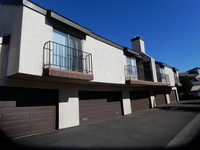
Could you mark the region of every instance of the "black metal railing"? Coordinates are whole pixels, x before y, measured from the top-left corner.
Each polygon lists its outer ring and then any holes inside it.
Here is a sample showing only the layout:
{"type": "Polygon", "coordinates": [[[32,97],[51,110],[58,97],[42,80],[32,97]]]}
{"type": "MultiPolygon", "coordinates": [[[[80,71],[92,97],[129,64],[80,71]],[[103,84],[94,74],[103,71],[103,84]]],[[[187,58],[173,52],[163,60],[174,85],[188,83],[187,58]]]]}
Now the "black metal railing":
{"type": "Polygon", "coordinates": [[[157,74],[157,78],[158,82],[165,82],[169,83],[169,75],[167,74],[162,73],[158,72],[157,74]]]}
{"type": "Polygon", "coordinates": [[[44,52],[43,60],[44,66],[44,68],[54,68],[63,70],[74,71],[79,72],[92,74],[93,73],[92,64],[92,54],[79,50],[75,48],[69,47],[65,45],[60,44],[52,41],[49,41],[45,43],[43,48],[44,52]]]}
{"type": "Polygon", "coordinates": [[[128,80],[134,80],[132,79],[137,80],[142,80],[149,81],[153,81],[152,75],[152,71],[151,70],[138,67],[130,65],[126,65],[124,68],[125,72],[125,79],[128,80]]]}

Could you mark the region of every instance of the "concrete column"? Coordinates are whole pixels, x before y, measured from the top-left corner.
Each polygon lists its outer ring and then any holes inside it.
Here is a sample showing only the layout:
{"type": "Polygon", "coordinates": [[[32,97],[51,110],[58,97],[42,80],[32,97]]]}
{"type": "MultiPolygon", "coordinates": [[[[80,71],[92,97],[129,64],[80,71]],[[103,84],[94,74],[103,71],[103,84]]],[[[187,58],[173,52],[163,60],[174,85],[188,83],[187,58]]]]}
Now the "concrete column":
{"type": "Polygon", "coordinates": [[[122,104],[123,106],[123,114],[126,115],[133,113],[132,112],[131,107],[130,96],[129,91],[124,91],[122,92],[123,94],[122,104]]]}
{"type": "Polygon", "coordinates": [[[155,61],[152,57],[151,59],[151,65],[153,77],[153,81],[156,82],[157,82],[157,75],[156,68],[155,61]]]}
{"type": "Polygon", "coordinates": [[[59,90],[59,118],[59,129],[66,128],[70,127],[77,126],[80,124],[79,119],[79,102],[78,93],[78,89],[72,88],[64,88],[59,90]]]}
{"type": "Polygon", "coordinates": [[[179,101],[178,90],[177,92],[177,87],[172,87],[172,90],[175,90],[176,96],[177,101],[179,101]]]}
{"type": "Polygon", "coordinates": [[[150,96],[151,108],[152,108],[156,107],[156,103],[154,93],[153,91],[150,92],[150,96]]]}
{"type": "Polygon", "coordinates": [[[170,100],[169,94],[167,92],[165,95],[167,102],[168,105],[171,101],[170,100]]]}

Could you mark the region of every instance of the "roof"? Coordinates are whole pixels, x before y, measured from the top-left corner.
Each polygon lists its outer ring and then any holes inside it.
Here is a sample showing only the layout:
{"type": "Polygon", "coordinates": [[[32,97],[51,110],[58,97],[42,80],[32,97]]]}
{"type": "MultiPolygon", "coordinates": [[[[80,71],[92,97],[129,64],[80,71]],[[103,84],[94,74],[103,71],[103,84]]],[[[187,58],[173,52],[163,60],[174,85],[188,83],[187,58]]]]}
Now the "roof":
{"type": "Polygon", "coordinates": [[[162,66],[170,68],[176,71],[178,71],[178,68],[172,67],[164,63],[159,61],[156,61],[154,62],[162,66]]]}
{"type": "MultiPolygon", "coordinates": [[[[182,76],[194,77],[195,76],[195,77],[200,75],[200,73],[197,72],[197,70],[200,70],[200,68],[198,67],[192,69],[185,72],[180,73],[180,75],[182,75],[182,76]]],[[[200,71],[199,71],[200,72],[200,71]]]]}

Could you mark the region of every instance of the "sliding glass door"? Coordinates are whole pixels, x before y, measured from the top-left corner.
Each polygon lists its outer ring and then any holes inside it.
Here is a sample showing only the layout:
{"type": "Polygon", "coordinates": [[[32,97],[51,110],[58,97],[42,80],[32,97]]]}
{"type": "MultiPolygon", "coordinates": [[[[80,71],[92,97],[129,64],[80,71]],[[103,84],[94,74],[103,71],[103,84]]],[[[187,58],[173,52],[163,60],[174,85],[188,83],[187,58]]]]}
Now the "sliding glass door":
{"type": "Polygon", "coordinates": [[[66,34],[57,30],[54,29],[53,32],[53,49],[52,56],[53,54],[52,60],[53,66],[54,68],[68,70],[68,34],[66,34]]]}
{"type": "Polygon", "coordinates": [[[55,29],[53,31],[53,42],[52,61],[52,66],[53,68],[65,70],[82,72],[82,57],[81,44],[81,40],[68,34],[62,32],[55,29]]]}

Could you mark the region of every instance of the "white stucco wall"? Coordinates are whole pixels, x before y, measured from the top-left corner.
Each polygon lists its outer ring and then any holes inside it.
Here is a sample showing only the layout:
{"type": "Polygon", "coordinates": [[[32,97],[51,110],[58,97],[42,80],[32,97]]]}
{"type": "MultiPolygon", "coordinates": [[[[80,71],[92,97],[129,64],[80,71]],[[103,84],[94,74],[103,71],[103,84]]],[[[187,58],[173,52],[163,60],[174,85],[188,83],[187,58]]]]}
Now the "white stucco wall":
{"type": "Polygon", "coordinates": [[[170,99],[169,94],[165,94],[166,100],[168,105],[170,103],[170,99]]]}
{"type": "Polygon", "coordinates": [[[157,107],[156,106],[156,102],[155,98],[154,93],[153,91],[150,91],[150,98],[151,108],[157,107]]]}
{"type": "Polygon", "coordinates": [[[76,89],[71,87],[69,88],[63,88],[59,90],[59,123],[59,129],[70,127],[76,126],[80,124],[79,121],[79,107],[78,90],[76,89]]]}
{"type": "Polygon", "coordinates": [[[21,42],[20,57],[20,61],[19,72],[22,73],[42,76],[43,66],[43,49],[44,43],[50,40],[52,40],[52,34],[53,28],[50,26],[46,24],[46,20],[44,15],[41,14],[26,7],[23,7],[23,14],[22,33],[21,42]]]}
{"type": "Polygon", "coordinates": [[[122,90],[122,94],[123,98],[122,100],[123,110],[123,114],[126,115],[131,114],[132,113],[131,106],[130,98],[129,91],[127,90],[123,91],[122,90]]]}
{"type": "Polygon", "coordinates": [[[114,47],[97,40],[89,36],[87,36],[85,41],[83,41],[83,50],[92,54],[92,60],[93,68],[94,80],[92,80],[96,82],[115,83],[124,84],[125,80],[124,67],[125,64],[126,66],[126,58],[123,53],[123,51],[114,47]]]}
{"type": "Polygon", "coordinates": [[[172,68],[167,67],[163,67],[165,68],[165,74],[169,75],[170,86],[175,86],[175,82],[174,75],[172,68]]]}
{"type": "Polygon", "coordinates": [[[151,65],[153,78],[153,81],[155,82],[159,81],[157,79],[157,75],[156,68],[155,61],[152,57],[151,60],[151,65]]]}
{"type": "MultiPolygon", "coordinates": [[[[5,50],[8,51],[9,51],[7,61],[6,59],[8,65],[6,69],[7,70],[3,70],[8,76],[14,74],[18,72],[19,64],[19,52],[20,46],[21,28],[22,17],[23,7],[21,6],[13,5],[2,5],[0,8],[0,36],[4,36],[11,35],[10,37],[10,41],[8,49],[5,50]]],[[[1,57],[4,58],[5,58],[5,56],[1,57]]],[[[0,62],[2,61],[1,59],[0,62]]]]}

